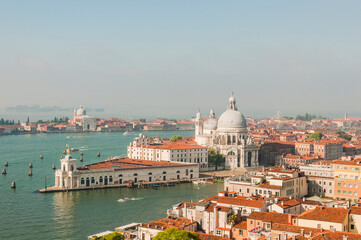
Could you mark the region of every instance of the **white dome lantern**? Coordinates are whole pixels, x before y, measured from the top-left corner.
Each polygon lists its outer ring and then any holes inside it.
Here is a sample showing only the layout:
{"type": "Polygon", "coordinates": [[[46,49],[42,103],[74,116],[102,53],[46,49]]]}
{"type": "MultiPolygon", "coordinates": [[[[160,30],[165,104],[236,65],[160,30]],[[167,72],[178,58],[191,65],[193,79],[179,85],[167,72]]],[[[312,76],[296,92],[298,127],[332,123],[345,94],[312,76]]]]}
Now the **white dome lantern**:
{"type": "Polygon", "coordinates": [[[246,122],[246,120],[242,113],[240,113],[237,109],[235,97],[232,95],[229,99],[227,109],[220,117],[218,120],[218,128],[245,128],[247,127],[246,122]]]}

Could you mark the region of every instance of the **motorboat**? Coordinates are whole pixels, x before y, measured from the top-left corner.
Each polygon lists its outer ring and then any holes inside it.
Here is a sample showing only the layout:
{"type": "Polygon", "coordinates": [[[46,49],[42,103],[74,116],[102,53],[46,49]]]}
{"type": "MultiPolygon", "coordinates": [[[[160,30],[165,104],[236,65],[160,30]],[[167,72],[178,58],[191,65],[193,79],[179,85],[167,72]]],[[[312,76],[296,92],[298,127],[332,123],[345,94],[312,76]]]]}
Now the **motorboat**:
{"type": "Polygon", "coordinates": [[[123,133],[124,136],[128,136],[132,134],[131,133],[127,131],[123,133]]]}
{"type": "Polygon", "coordinates": [[[120,202],[124,202],[129,201],[132,199],[128,198],[121,198],[116,201],[120,202]]]}

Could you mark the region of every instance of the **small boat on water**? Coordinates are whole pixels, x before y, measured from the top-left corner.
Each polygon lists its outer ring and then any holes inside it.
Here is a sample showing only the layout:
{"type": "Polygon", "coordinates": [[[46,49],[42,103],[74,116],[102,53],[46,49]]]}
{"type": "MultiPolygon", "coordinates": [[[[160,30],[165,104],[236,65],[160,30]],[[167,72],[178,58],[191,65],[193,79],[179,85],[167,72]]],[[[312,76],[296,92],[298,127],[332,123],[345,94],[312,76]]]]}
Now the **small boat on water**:
{"type": "Polygon", "coordinates": [[[175,183],[169,182],[171,183],[167,183],[167,186],[175,186],[175,183]]]}
{"type": "Polygon", "coordinates": [[[157,191],[160,187],[160,185],[156,184],[152,184],[152,188],[155,189],[157,189],[157,191]]]}
{"type": "Polygon", "coordinates": [[[124,202],[136,200],[140,200],[142,198],[129,198],[125,197],[127,198],[121,198],[116,201],[120,202],[124,202]]]}
{"type": "Polygon", "coordinates": [[[132,134],[131,133],[127,131],[123,133],[124,136],[128,136],[132,134]]]}
{"type": "Polygon", "coordinates": [[[71,148],[70,151],[72,152],[79,151],[79,149],[77,148],[71,148]]]}
{"type": "Polygon", "coordinates": [[[201,183],[200,182],[199,180],[193,180],[192,183],[197,185],[201,183]]]}

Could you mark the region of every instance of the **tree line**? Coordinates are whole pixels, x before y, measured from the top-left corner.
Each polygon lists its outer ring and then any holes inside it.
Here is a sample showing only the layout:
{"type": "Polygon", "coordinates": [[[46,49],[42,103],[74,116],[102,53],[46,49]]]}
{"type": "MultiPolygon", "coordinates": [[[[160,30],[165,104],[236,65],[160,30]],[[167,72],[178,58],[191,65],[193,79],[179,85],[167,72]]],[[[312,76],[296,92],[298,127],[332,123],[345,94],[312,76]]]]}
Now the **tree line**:
{"type": "Polygon", "coordinates": [[[65,123],[69,121],[69,118],[67,117],[62,117],[58,118],[56,117],[52,120],[38,120],[37,123],[65,123]]]}
{"type": "Polygon", "coordinates": [[[321,115],[318,116],[314,114],[305,113],[304,115],[298,114],[295,118],[291,116],[283,116],[283,118],[290,120],[294,119],[298,120],[307,121],[311,121],[313,119],[326,119],[321,115]]]}

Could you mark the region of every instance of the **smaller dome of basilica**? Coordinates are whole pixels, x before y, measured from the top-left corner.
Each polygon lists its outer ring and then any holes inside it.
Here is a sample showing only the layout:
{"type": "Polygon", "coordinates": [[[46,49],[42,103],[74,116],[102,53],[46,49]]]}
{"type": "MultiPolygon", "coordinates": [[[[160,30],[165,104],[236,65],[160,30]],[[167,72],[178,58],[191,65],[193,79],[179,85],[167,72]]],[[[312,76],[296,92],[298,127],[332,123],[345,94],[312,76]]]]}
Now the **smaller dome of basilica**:
{"type": "Polygon", "coordinates": [[[205,130],[216,130],[217,128],[218,120],[215,118],[211,118],[207,119],[204,123],[204,125],[203,125],[205,130]]]}

